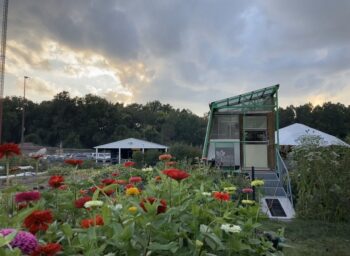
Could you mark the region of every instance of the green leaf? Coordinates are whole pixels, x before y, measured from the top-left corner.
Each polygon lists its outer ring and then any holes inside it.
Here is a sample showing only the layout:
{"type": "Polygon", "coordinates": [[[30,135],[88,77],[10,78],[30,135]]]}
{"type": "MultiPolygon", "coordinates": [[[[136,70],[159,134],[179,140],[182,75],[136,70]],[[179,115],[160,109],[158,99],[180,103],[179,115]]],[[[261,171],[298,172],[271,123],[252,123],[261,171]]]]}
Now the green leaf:
{"type": "Polygon", "coordinates": [[[62,231],[67,238],[70,239],[71,239],[73,235],[73,231],[69,224],[67,223],[63,223],[61,227],[62,231]]]}
{"type": "Polygon", "coordinates": [[[0,247],[4,247],[2,246],[9,244],[15,237],[17,233],[17,231],[15,231],[11,233],[4,237],[5,236],[0,235],[0,247]]]}
{"type": "Polygon", "coordinates": [[[172,251],[170,252],[175,253],[178,249],[179,247],[177,243],[173,242],[171,242],[167,244],[162,244],[154,242],[155,243],[151,243],[148,248],[151,250],[156,251],[172,251]]]}

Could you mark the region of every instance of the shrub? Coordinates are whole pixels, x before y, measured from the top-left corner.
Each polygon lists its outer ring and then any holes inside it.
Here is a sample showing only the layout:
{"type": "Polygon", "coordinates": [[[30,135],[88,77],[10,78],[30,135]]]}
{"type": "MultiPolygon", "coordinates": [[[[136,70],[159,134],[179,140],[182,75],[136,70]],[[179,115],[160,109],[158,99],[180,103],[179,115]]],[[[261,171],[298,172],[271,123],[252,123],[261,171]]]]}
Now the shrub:
{"type": "Polygon", "coordinates": [[[170,154],[174,156],[177,160],[186,160],[189,164],[193,163],[195,158],[197,158],[201,157],[201,150],[197,147],[196,147],[189,145],[177,143],[170,147],[170,154]]]}

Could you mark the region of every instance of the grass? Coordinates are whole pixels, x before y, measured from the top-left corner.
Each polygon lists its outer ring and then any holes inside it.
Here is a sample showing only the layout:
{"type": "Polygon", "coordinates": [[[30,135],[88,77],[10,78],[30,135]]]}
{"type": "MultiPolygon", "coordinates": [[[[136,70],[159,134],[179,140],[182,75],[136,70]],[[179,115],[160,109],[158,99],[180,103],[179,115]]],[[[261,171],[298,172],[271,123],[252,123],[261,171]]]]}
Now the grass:
{"type": "Polygon", "coordinates": [[[296,219],[290,222],[274,221],[266,221],[264,224],[271,230],[276,230],[281,226],[285,228],[285,232],[286,242],[284,242],[292,247],[290,248],[284,248],[283,251],[286,256],[315,256],[324,256],[328,255],[341,256],[350,255],[350,223],[329,223],[320,221],[296,219]]]}

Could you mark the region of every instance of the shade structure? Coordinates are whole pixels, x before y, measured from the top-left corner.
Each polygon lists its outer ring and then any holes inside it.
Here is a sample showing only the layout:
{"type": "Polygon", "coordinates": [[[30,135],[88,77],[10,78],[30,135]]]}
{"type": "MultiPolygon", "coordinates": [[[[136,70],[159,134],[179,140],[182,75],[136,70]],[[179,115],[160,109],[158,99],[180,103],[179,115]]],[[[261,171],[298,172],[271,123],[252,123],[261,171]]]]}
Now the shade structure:
{"type": "Polygon", "coordinates": [[[128,150],[133,150],[137,149],[142,151],[144,154],[145,150],[152,149],[164,150],[165,152],[169,149],[168,148],[167,146],[151,142],[139,139],[132,138],[128,138],[123,140],[117,141],[102,145],[97,146],[93,147],[96,149],[96,163],[97,161],[97,157],[99,150],[109,150],[113,152],[117,150],[118,154],[118,156],[117,156],[119,164],[121,163],[122,153],[122,149],[123,151],[128,150]]]}
{"type": "Polygon", "coordinates": [[[321,139],[322,143],[322,145],[326,146],[335,145],[350,147],[350,145],[341,140],[336,137],[318,130],[310,127],[303,124],[298,123],[294,123],[294,124],[288,126],[281,129],[279,129],[279,144],[282,145],[289,145],[291,146],[300,145],[300,139],[304,138],[305,137],[317,137],[321,139]]]}

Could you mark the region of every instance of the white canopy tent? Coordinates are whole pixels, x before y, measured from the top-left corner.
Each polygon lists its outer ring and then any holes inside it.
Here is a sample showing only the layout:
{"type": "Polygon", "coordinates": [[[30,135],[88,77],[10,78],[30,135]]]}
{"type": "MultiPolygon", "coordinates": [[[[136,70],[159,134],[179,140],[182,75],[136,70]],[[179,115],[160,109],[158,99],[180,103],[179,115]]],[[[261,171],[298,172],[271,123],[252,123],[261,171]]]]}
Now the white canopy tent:
{"type": "Polygon", "coordinates": [[[294,123],[294,124],[288,126],[281,129],[279,129],[279,145],[288,145],[292,146],[296,145],[300,145],[300,138],[302,138],[305,136],[316,136],[320,138],[324,144],[322,144],[326,146],[333,145],[339,145],[343,146],[350,147],[350,145],[341,140],[336,137],[320,131],[302,124],[298,123],[294,123]]]}
{"type": "Polygon", "coordinates": [[[99,149],[103,150],[107,149],[111,150],[115,150],[118,149],[118,155],[119,153],[118,159],[119,165],[121,162],[121,150],[124,149],[138,149],[142,150],[142,153],[144,153],[146,148],[147,149],[159,149],[163,150],[167,153],[168,147],[163,145],[138,139],[132,138],[122,140],[94,147],[96,150],[96,157],[98,154],[99,149]]]}

